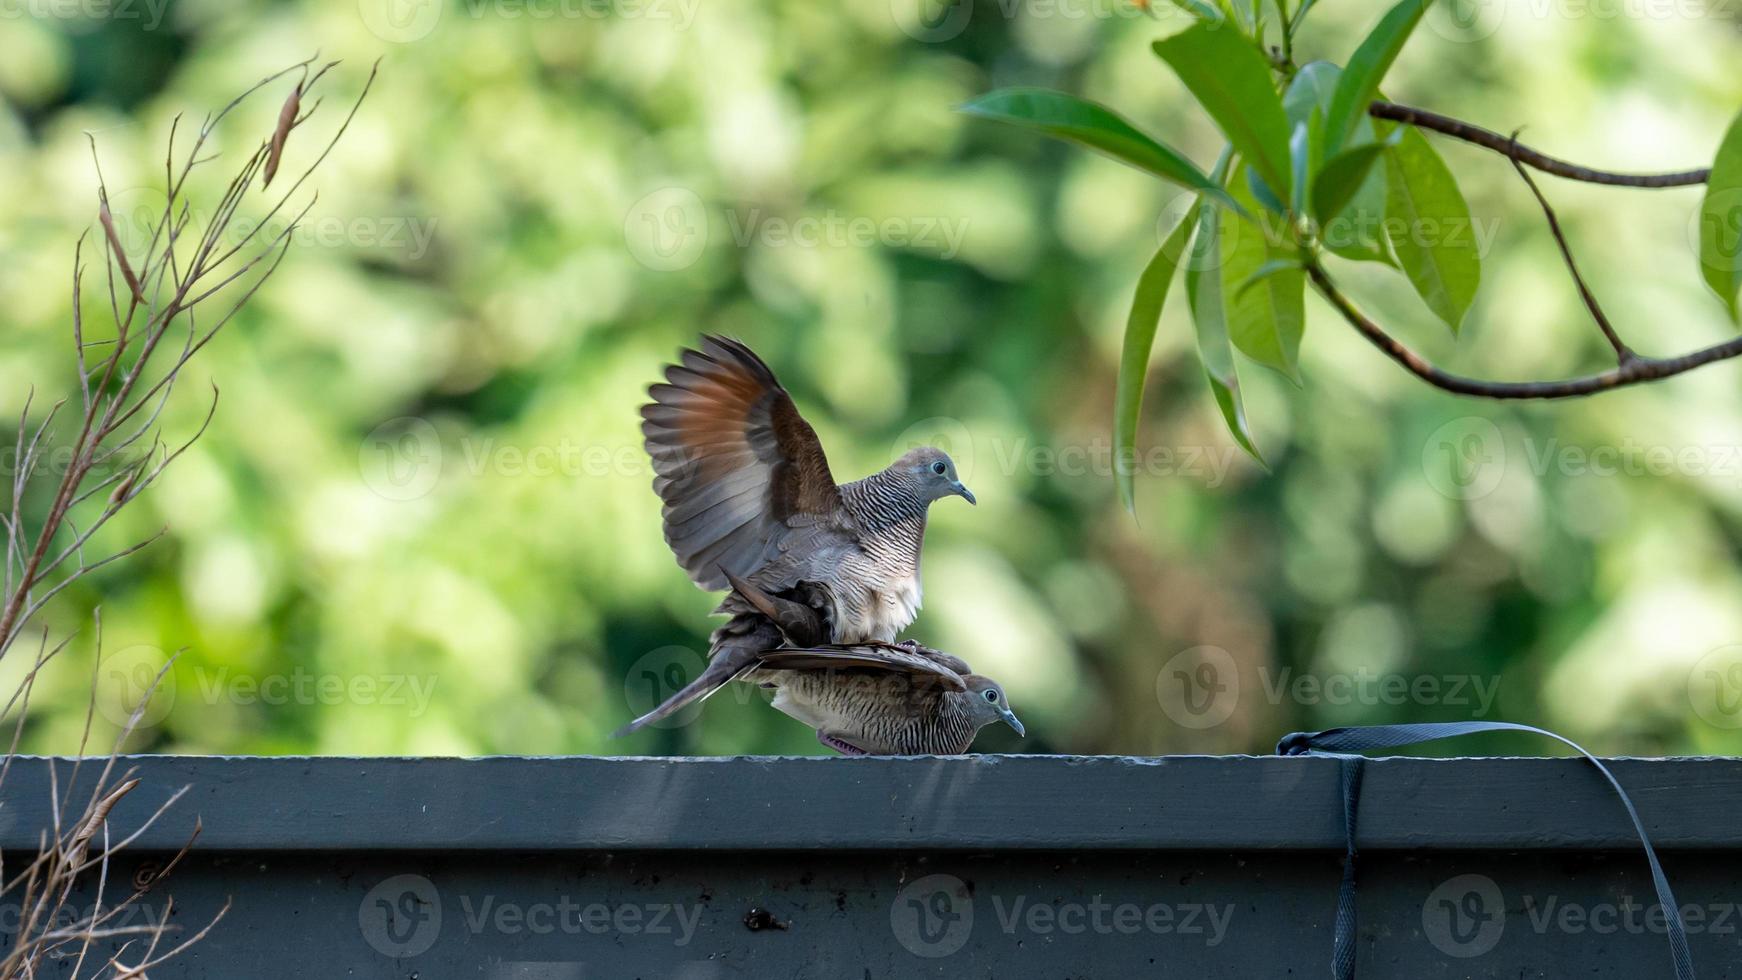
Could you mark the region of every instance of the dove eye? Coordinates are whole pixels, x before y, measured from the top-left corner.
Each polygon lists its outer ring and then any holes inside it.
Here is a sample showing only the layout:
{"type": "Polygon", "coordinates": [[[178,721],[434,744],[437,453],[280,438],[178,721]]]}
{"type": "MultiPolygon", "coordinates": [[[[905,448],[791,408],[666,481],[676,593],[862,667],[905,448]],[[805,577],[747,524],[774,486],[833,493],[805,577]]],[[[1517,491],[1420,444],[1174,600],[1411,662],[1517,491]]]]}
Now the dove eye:
{"type": "Polygon", "coordinates": [[[932,464],[931,469],[935,474],[942,475],[946,472],[946,465],[941,461],[937,461],[932,464]]]}
{"type": "Polygon", "coordinates": [[[983,694],[985,700],[992,703],[996,703],[998,700],[998,693],[994,690],[988,689],[983,694]]]}

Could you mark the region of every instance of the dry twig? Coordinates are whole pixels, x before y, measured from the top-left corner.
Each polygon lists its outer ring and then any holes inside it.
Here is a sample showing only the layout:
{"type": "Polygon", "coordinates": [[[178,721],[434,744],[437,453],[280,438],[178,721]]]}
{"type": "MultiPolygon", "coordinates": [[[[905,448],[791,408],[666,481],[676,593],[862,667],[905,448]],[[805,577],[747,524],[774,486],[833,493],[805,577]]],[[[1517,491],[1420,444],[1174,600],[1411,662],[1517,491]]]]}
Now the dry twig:
{"type": "MultiPolygon", "coordinates": [[[[346,129],[376,77],[373,70],[353,106],[312,161],[251,227],[232,235],[233,221],[259,176],[262,192],[280,169],[292,133],[320,107],[300,111],[305,99],[336,62],[312,71],[313,58],[266,77],[205,120],[182,155],[175,149],[180,117],[172,125],[164,164],[165,202],[150,221],[148,242],[140,254],[129,254],[110,208],[108,188],[98,164],[97,220],[101,228],[112,339],[86,340],[84,238],[76,245],[72,279],[72,338],[79,390],[72,441],[58,449],[65,464],[56,474],[43,465],[68,400],[56,401],[32,424],[35,391],[28,394],[15,434],[9,505],[0,512],[5,592],[0,592],[0,658],[4,657],[43,606],[77,580],[150,544],[161,532],[97,558],[85,553],[96,534],[144,491],[204,432],[216,408],[217,391],[200,429],[177,445],[164,442],[158,422],[183,368],[235,315],[274,272],[313,201],[291,202],[346,129]],[[204,155],[218,126],[249,97],[293,72],[300,75],[272,130],[240,165],[213,208],[202,213],[190,199],[189,176],[217,156],[204,155]],[[47,510],[32,524],[25,500],[39,484],[48,496],[47,510]],[[209,318],[202,315],[205,304],[234,284],[234,298],[209,318]],[[277,233],[262,232],[280,213],[296,215],[277,233]]],[[[104,905],[111,857],[135,841],[179,800],[187,787],[171,794],[119,840],[110,840],[115,811],[141,784],[131,771],[115,774],[119,753],[175,658],[171,657],[136,704],[89,787],[80,785],[84,758],[75,758],[63,792],[57,765],[49,762],[51,826],[42,833],[31,859],[11,875],[0,853],[0,894],[18,903],[20,921],[0,962],[0,980],[35,977],[51,962],[72,962],[72,972],[55,975],[81,977],[94,943],[122,945],[99,958],[104,976],[138,979],[207,934],[229,904],[200,930],[161,951],[172,905],[142,926],[122,918],[181,861],[199,835],[199,823],[178,855],[119,902],[104,905]],[[98,878],[90,909],[73,907],[74,887],[94,870],[98,878]],[[131,943],[143,939],[143,954],[123,962],[131,943]]],[[[19,717],[0,769],[2,787],[16,755],[31,694],[41,669],[68,646],[70,636],[51,647],[44,629],[34,664],[5,705],[19,717]]],[[[93,673],[80,749],[82,757],[91,733],[98,679],[93,673]]],[[[94,644],[102,657],[101,617],[94,614],[94,644]]]]}

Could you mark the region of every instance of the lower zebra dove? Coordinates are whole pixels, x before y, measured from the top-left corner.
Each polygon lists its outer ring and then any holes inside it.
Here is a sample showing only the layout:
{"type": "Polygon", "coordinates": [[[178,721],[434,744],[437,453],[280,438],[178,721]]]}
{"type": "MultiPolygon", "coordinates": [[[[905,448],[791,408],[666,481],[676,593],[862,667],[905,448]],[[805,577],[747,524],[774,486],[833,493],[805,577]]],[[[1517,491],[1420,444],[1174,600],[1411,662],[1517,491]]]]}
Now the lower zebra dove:
{"type": "Polygon", "coordinates": [[[962,754],[968,750],[980,728],[1002,720],[1022,736],[1025,729],[1010,708],[1003,689],[992,679],[971,673],[966,663],[951,655],[916,645],[861,644],[806,648],[782,648],[765,652],[740,678],[775,691],[771,706],[815,729],[820,743],[846,755],[962,754]]]}

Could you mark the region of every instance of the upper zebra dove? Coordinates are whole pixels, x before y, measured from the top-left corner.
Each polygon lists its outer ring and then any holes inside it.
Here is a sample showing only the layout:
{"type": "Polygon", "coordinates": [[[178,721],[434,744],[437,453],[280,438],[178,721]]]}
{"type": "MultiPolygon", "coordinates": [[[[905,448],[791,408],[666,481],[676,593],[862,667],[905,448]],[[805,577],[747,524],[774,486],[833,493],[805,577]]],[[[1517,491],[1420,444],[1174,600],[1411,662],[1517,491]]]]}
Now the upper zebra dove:
{"type": "MultiPolygon", "coordinates": [[[[836,485],[820,442],[770,368],[739,341],[708,336],[699,350],[684,350],[641,410],[645,443],[655,470],[654,489],[663,500],[664,537],[692,581],[705,590],[732,589],[715,611],[731,618],[711,635],[710,663],[698,678],[616,734],[627,734],[702,699],[736,677],[794,692],[775,706],[808,722],[833,710],[784,708],[832,688],[826,680],[792,686],[790,676],[802,671],[875,670],[898,678],[927,657],[922,648],[889,646],[916,616],[921,600],[919,561],[929,505],[949,495],[975,502],[947,454],[930,446],[911,450],[882,472],[851,483],[836,485]],[[809,648],[806,668],[795,667],[793,647],[809,648]],[[784,647],[780,668],[767,666],[771,651],[784,647]],[[911,658],[898,667],[870,651],[911,658]],[[833,645],[859,645],[856,651],[817,649],[833,645]]],[[[955,719],[963,691],[998,692],[981,703],[1008,709],[996,684],[972,676],[958,659],[932,676],[955,697],[906,697],[910,711],[945,710],[955,719]]],[[[884,745],[922,744],[904,738],[867,737],[866,745],[839,736],[842,744],[864,751],[885,751],[884,745]]],[[[868,704],[861,712],[867,718],[882,709],[868,704]]],[[[966,729],[967,741],[986,720],[966,729]]],[[[829,733],[814,723],[826,745],[829,733]]]]}

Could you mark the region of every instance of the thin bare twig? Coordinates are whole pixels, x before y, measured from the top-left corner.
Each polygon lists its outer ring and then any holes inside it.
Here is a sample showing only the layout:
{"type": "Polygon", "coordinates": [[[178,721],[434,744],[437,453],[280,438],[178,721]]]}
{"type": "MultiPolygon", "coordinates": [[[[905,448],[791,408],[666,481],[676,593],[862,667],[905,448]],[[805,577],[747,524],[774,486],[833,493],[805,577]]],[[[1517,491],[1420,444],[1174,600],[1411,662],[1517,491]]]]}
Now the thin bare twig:
{"type": "Polygon", "coordinates": [[[1534,195],[1544,213],[1547,222],[1569,272],[1587,308],[1616,355],[1618,363],[1625,364],[1638,357],[1621,339],[1581,273],[1554,209],[1520,161],[1515,156],[1510,163],[1534,195]]]}
{"type": "Polygon", "coordinates": [[[1317,262],[1307,264],[1307,271],[1316,288],[1353,327],[1389,357],[1432,386],[1453,393],[1498,399],[1556,399],[1582,396],[1677,375],[1709,363],[1742,356],[1742,338],[1736,338],[1676,357],[1663,359],[1638,357],[1605,372],[1565,380],[1516,382],[1490,381],[1467,377],[1442,370],[1393,337],[1360,311],[1335,285],[1317,262]]]}
{"type": "Polygon", "coordinates": [[[1369,115],[1426,129],[1495,151],[1542,172],[1568,179],[1598,184],[1639,188],[1663,188],[1704,184],[1710,176],[1709,168],[1654,174],[1631,174],[1600,170],[1567,162],[1520,144],[1503,134],[1428,110],[1379,100],[1369,106],[1369,115]]]}
{"type": "MultiPolygon", "coordinates": [[[[95,535],[203,435],[215,415],[218,393],[194,435],[167,449],[158,424],[183,368],[252,298],[285,258],[295,229],[314,204],[291,200],[345,132],[375,79],[373,68],[357,100],[314,159],[269,206],[268,220],[282,212],[296,215],[280,233],[261,235],[264,220],[236,237],[229,230],[253,187],[268,184],[286,158],[287,138],[320,110],[322,98],[307,98],[336,61],[311,71],[312,58],[270,75],[206,118],[183,155],[178,155],[179,115],[172,122],[164,162],[165,202],[150,220],[150,239],[139,254],[130,254],[112,211],[94,137],[92,141],[103,264],[114,337],[88,341],[84,311],[85,237],[74,247],[72,335],[80,395],[70,441],[56,450],[54,467],[42,467],[64,402],[54,402],[33,426],[34,389],[27,394],[15,434],[10,504],[0,515],[5,535],[4,592],[0,594],[0,658],[48,603],[80,579],[149,545],[159,534],[90,560],[86,552],[95,535]],[[210,212],[191,206],[186,183],[193,170],[218,158],[206,148],[218,125],[250,95],[297,71],[301,77],[281,110],[275,128],[244,158],[210,212]],[[235,301],[213,317],[201,316],[201,307],[234,284],[235,301]],[[47,510],[26,509],[23,500],[40,482],[47,510]],[[149,448],[136,458],[123,455],[142,441],[149,448]],[[173,329],[186,335],[169,341],[167,355],[158,354],[173,329]]],[[[82,768],[95,717],[102,646],[102,619],[93,614],[96,651],[79,750],[64,784],[55,761],[47,765],[50,819],[33,857],[9,876],[0,853],[0,895],[17,903],[19,917],[0,956],[0,980],[35,978],[53,964],[55,976],[82,977],[86,963],[97,958],[115,979],[139,978],[203,938],[228,909],[228,903],[199,930],[165,950],[172,903],[158,921],[139,926],[116,921],[179,863],[200,833],[199,823],[176,859],[120,902],[106,902],[110,856],[132,845],[182,798],[187,786],[169,795],[128,833],[111,832],[121,802],[141,786],[131,770],[116,777],[116,762],[177,655],[168,658],[120,728],[94,780],[82,768]],[[88,912],[70,907],[74,886],[93,870],[97,876],[97,897],[88,912]]],[[[45,629],[32,668],[23,675],[5,709],[18,711],[10,745],[0,763],[0,784],[4,784],[20,743],[31,694],[42,669],[71,643],[71,636],[50,647],[45,629]]]]}

